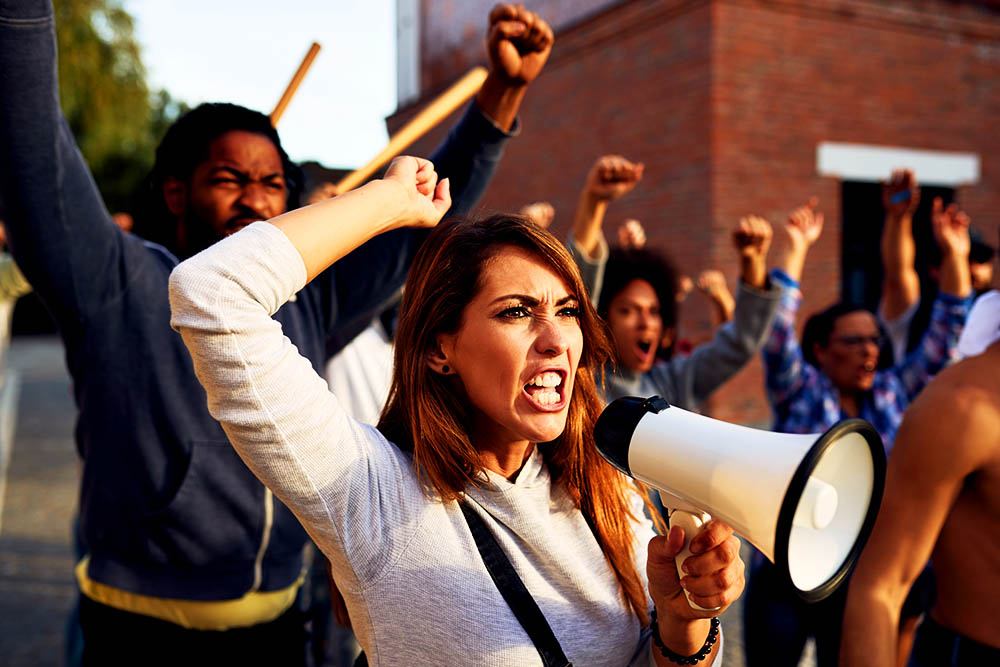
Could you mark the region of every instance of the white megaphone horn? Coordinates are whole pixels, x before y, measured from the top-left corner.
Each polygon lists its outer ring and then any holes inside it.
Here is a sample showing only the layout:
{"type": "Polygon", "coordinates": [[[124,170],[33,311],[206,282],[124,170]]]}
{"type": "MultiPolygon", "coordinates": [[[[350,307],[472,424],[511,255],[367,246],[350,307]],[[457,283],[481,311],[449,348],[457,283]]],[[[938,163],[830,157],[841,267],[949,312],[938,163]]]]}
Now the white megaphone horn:
{"type": "Polygon", "coordinates": [[[661,491],[664,505],[672,510],[669,524],[685,526],[685,548],[677,560],[679,573],[691,539],[710,514],[725,522],[756,547],[786,575],[801,598],[812,603],[831,595],[848,575],[870,534],[880,505],[885,480],[886,458],[880,437],[871,425],[857,418],[839,422],[824,433],[804,435],[775,433],[731,424],[673,407],[659,396],[649,398],[623,397],[609,404],[595,424],[595,440],[601,455],[622,472],[661,491]]]}

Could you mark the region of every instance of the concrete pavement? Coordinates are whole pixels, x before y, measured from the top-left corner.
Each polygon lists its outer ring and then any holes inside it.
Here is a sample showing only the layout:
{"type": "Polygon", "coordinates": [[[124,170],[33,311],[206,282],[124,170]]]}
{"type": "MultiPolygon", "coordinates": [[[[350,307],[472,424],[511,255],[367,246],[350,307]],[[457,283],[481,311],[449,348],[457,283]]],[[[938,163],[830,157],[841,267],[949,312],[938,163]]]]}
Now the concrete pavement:
{"type": "Polygon", "coordinates": [[[0,397],[0,462],[7,458],[6,480],[0,507],[0,664],[8,667],[62,665],[65,619],[77,592],[72,575],[73,560],[71,522],[77,500],[77,458],[73,443],[72,432],[75,411],[63,362],[62,346],[57,338],[15,338],[6,360],[8,370],[0,397]],[[10,400],[11,379],[20,389],[15,411],[2,412],[5,396],[10,400]],[[16,422],[13,441],[1,435],[16,422]]]}

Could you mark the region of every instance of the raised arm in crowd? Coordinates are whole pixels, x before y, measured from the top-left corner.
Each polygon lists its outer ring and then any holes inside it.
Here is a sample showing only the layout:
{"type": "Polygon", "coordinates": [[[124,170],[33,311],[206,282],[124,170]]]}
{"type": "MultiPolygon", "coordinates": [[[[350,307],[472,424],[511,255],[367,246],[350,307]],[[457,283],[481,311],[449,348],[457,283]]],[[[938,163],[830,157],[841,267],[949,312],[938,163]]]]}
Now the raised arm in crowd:
{"type": "MultiPolygon", "coordinates": [[[[47,0],[11,0],[0,5],[0,152],[4,164],[0,194],[6,206],[11,252],[59,325],[78,408],[77,447],[84,461],[79,518],[87,556],[77,568],[86,664],[143,663],[153,659],[180,665],[195,651],[203,658],[247,663],[302,664],[304,635],[302,620],[293,606],[301,580],[301,555],[306,536],[295,517],[262,486],[232,451],[222,427],[210,415],[187,350],[171,326],[166,281],[179,259],[210,246],[256,220],[272,218],[298,205],[301,179],[266,115],[230,104],[203,104],[177,120],[161,142],[146,195],[152,216],[139,221],[161,241],[158,245],[122,232],[110,218],[59,108],[53,9],[47,0]],[[228,633],[230,629],[253,627],[253,633],[228,633]]],[[[440,171],[450,178],[454,212],[468,211],[487,185],[509,137],[515,132],[518,106],[552,50],[552,31],[536,14],[512,5],[498,5],[489,15],[487,43],[492,68],[482,88],[434,157],[440,171]]],[[[327,360],[326,340],[345,328],[367,321],[398,289],[427,231],[402,228],[355,249],[274,314],[274,321],[316,370],[327,360]]]]}

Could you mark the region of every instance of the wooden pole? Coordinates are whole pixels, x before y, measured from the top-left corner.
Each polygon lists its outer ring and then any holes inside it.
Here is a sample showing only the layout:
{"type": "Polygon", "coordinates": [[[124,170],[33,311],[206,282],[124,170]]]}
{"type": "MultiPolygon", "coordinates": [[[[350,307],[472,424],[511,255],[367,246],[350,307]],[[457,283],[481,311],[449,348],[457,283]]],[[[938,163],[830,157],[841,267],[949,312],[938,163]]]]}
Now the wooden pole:
{"type": "Polygon", "coordinates": [[[279,101],[270,115],[271,124],[276,126],[294,95],[321,48],[319,43],[313,42],[287,87],[279,101]]]}
{"type": "Polygon", "coordinates": [[[481,87],[487,76],[487,70],[483,67],[475,67],[431,102],[391,137],[386,147],[376,156],[364,166],[347,175],[335,185],[336,194],[341,194],[356,187],[365,181],[382,166],[432,129],[475,94],[481,87]]]}

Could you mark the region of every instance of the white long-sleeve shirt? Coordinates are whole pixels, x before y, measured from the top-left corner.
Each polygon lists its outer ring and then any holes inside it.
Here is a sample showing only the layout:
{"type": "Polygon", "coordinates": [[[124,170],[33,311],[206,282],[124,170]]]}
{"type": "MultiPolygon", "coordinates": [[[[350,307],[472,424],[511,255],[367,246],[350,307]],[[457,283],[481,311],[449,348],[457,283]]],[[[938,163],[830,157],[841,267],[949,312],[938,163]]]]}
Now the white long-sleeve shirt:
{"type": "MultiPolygon", "coordinates": [[[[306,271],[298,252],[278,228],[259,221],[177,266],[170,279],[172,323],[190,350],[198,377],[207,390],[209,408],[247,465],[293,511],[332,564],[336,581],[343,593],[357,634],[371,665],[540,665],[537,651],[489,577],[458,504],[430,499],[420,486],[410,458],[374,428],[351,419],[306,358],[302,357],[270,316],[306,282],[306,271]]],[[[553,485],[538,449],[512,482],[490,472],[482,488],[467,491],[473,507],[483,517],[543,613],[569,659],[576,665],[605,666],[650,663],[649,640],[623,599],[617,579],[584,518],[561,487],[553,485]]],[[[645,578],[646,545],[654,532],[644,518],[638,494],[634,494],[636,567],[645,578]]]]}

